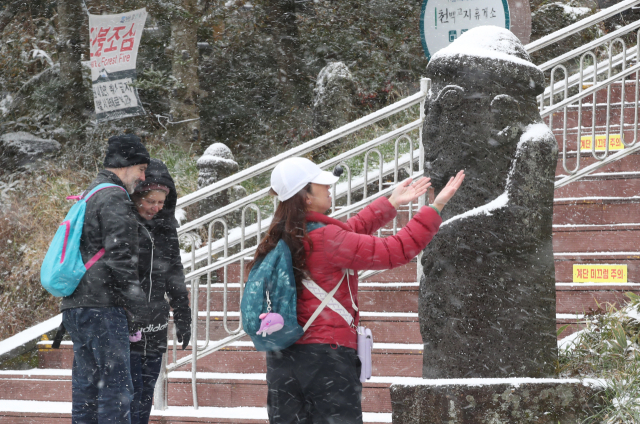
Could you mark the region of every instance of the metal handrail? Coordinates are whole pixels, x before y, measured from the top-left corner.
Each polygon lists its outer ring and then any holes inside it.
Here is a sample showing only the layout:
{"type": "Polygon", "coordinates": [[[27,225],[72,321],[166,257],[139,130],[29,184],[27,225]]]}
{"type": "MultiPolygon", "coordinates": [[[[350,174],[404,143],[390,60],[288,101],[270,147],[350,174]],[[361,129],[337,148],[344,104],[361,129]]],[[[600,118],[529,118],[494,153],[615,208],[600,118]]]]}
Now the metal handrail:
{"type": "Polygon", "coordinates": [[[541,114],[543,118],[547,117],[572,103],[585,98],[604,88],[608,87],[614,83],[624,79],[624,77],[628,76],[636,72],[640,71],[640,62],[624,71],[619,73],[612,77],[608,78],[608,79],[590,87],[581,92],[558,103],[550,106],[544,110],[541,114]]]}
{"type": "Polygon", "coordinates": [[[617,38],[640,27],[640,20],[631,23],[612,32],[594,40],[586,44],[580,46],[564,54],[550,60],[538,66],[543,71],[549,70],[555,66],[580,55],[593,49],[602,46],[608,42],[617,38]]]}
{"type": "Polygon", "coordinates": [[[591,26],[595,24],[603,21],[610,17],[629,9],[635,5],[640,4],[640,0],[626,0],[608,8],[604,9],[597,13],[559,30],[528,44],[523,48],[530,54],[545,47],[555,43],[565,38],[591,26]]]}
{"type": "Polygon", "coordinates": [[[278,163],[287,158],[303,155],[355,132],[356,131],[420,103],[428,93],[422,89],[421,83],[421,91],[415,94],[332,131],[253,166],[180,198],[177,203],[177,208],[184,208],[206,198],[274,168],[278,163]]]}
{"type": "MultiPolygon", "coordinates": [[[[638,96],[640,69],[639,63],[627,68],[628,63],[640,56],[640,20],[543,64],[545,70],[550,69],[550,84],[538,98],[541,117],[546,118],[552,131],[561,131],[562,163],[565,172],[576,177],[562,180],[564,184],[588,174],[580,170],[581,157],[583,152],[582,135],[584,130],[588,130],[591,138],[591,156],[600,163],[610,156],[610,136],[612,127],[619,127],[621,142],[625,149],[634,146],[638,138],[638,96]],[[577,116],[577,121],[572,124],[575,131],[576,159],[574,167],[570,169],[567,163],[568,145],[568,112],[570,108],[577,116]],[[593,99],[590,105],[591,121],[589,127],[584,127],[583,100],[589,98],[593,99]],[[579,71],[570,77],[564,64],[569,59],[579,59],[579,71]],[[622,36],[635,32],[636,45],[628,49],[622,36]],[[612,100],[612,84],[620,84],[620,100],[613,105],[612,100]],[[608,54],[607,59],[599,62],[597,48],[606,47],[608,54]],[[628,101],[628,88],[635,83],[635,100],[628,101]],[[554,127],[554,113],[564,118],[560,127],[554,127]],[[599,103],[597,93],[606,89],[606,101],[599,103]],[[600,150],[597,144],[597,138],[604,135],[604,148],[600,150]],[[578,93],[569,97],[569,88],[578,84],[578,93]],[[633,118],[629,119],[627,112],[630,106],[636,109],[633,118]],[[619,122],[611,123],[613,111],[619,114],[619,122]],[[605,121],[596,127],[596,117],[599,113],[605,115],[599,117],[605,121]],[[560,81],[555,81],[557,71],[562,71],[564,78],[560,81]],[[633,131],[633,140],[625,140],[624,134],[633,131]],[[594,63],[585,69],[585,61],[588,58],[594,63]],[[622,53],[614,54],[614,48],[618,44],[622,53]],[[635,73],[635,81],[628,81],[627,78],[635,73]],[[595,131],[604,127],[604,134],[599,134],[595,131]],[[604,80],[598,80],[599,75],[604,75],[604,80]],[[561,96],[562,100],[556,103],[556,98],[561,96]],[[634,120],[626,124],[625,119],[634,120]],[[615,69],[619,69],[617,74],[613,75],[615,69]],[[619,111],[613,108],[619,104],[619,111]]],[[[596,169],[601,166],[592,166],[587,169],[596,169]]]]}
{"type": "MultiPolygon", "coordinates": [[[[211,264],[193,271],[185,275],[185,280],[197,280],[197,279],[232,263],[237,262],[247,257],[252,257],[257,247],[250,247],[244,249],[237,253],[228,257],[219,260],[211,264]]],[[[348,206],[346,206],[329,215],[330,217],[339,218],[355,212],[361,209],[380,197],[389,195],[395,187],[391,186],[380,191],[358,202],[348,206]]],[[[415,179],[422,176],[423,174],[419,172],[411,176],[415,179]]]]}
{"type": "MultiPolygon", "coordinates": [[[[320,168],[327,169],[337,165],[346,159],[365,152],[369,149],[384,143],[394,138],[420,128],[422,124],[422,120],[418,119],[395,130],[380,136],[349,151],[327,160],[319,165],[320,168]]],[[[253,203],[267,196],[269,192],[269,186],[245,197],[220,208],[212,212],[185,224],[178,228],[179,235],[192,231],[204,225],[211,220],[218,218],[243,207],[250,203],[253,203]]],[[[262,171],[267,172],[264,168],[262,171]]],[[[215,182],[212,186],[217,185],[215,182]]]]}
{"type": "MultiPolygon", "coordinates": [[[[579,72],[569,76],[567,84],[568,89],[580,84],[580,72],[582,72],[583,79],[595,79],[597,84],[597,77],[608,72],[608,68],[610,59],[608,58],[600,62],[596,62],[588,67],[585,68],[579,72]]],[[[611,60],[611,68],[617,68],[624,62],[630,62],[636,60],[637,53],[635,49],[633,49],[625,55],[627,57],[623,57],[622,53],[615,55],[611,60]]],[[[552,87],[550,84],[541,95],[538,96],[538,101],[541,105],[541,110],[545,107],[542,102],[549,99],[552,87]]],[[[553,86],[554,91],[565,89],[565,81],[558,81],[553,86]]],[[[588,51],[582,55],[589,53],[588,51]]]]}
{"type": "MultiPolygon", "coordinates": [[[[252,203],[256,201],[254,196],[250,195],[216,211],[208,215],[209,219],[227,214],[232,211],[240,208],[246,206],[248,199],[253,199],[252,203]],[[218,213],[218,211],[222,211],[227,213],[218,213]]],[[[364,181],[359,181],[353,185],[350,178],[348,181],[346,190],[337,191],[334,186],[334,194],[332,203],[335,203],[335,199],[347,195],[347,204],[351,204],[351,193],[363,188],[364,181]]],[[[196,253],[196,263],[207,260],[207,255],[218,255],[222,250],[223,246],[218,242],[218,246],[212,247],[211,252],[204,248],[200,248],[196,253]]],[[[236,235],[228,237],[228,247],[233,247],[240,244],[241,235],[236,235]]],[[[389,167],[385,167],[382,173],[383,178],[394,173],[394,168],[389,167]]],[[[405,160],[400,160],[396,166],[402,168],[409,165],[409,159],[405,160]]],[[[183,265],[186,267],[191,265],[190,256],[183,260],[183,265]]],[[[249,237],[255,236],[255,230],[249,229],[245,235],[249,237]]],[[[267,217],[263,221],[266,227],[271,224],[271,217],[267,217]]],[[[419,160],[419,156],[414,154],[413,161],[419,160]]],[[[259,191],[265,193],[263,197],[267,195],[268,189],[259,191]]],[[[320,165],[323,169],[328,161],[320,165]]],[[[347,176],[351,177],[350,169],[347,176]]],[[[356,148],[359,152],[360,147],[356,148]]],[[[337,165],[344,162],[339,162],[337,165]]],[[[336,210],[333,207],[332,211],[336,210]]],[[[407,136],[405,134],[401,137],[407,136]]]]}

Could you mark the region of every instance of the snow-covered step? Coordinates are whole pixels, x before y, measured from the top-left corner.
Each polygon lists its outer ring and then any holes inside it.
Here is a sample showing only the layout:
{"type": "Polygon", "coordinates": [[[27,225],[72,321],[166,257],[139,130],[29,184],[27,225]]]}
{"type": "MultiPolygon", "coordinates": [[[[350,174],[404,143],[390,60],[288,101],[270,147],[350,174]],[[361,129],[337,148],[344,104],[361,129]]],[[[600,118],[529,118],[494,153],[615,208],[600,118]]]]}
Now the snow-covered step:
{"type": "Polygon", "coordinates": [[[554,210],[553,223],[556,225],[564,225],[568,224],[579,225],[608,225],[622,223],[636,223],[640,222],[640,197],[635,196],[629,197],[603,197],[558,198],[554,202],[554,210]]]}
{"type": "Polygon", "coordinates": [[[631,247],[640,246],[640,226],[618,227],[614,225],[608,225],[606,226],[594,226],[590,228],[577,228],[566,227],[553,229],[553,247],[555,253],[602,252],[627,252],[631,247]]]}
{"type": "MultiPolygon", "coordinates": [[[[267,387],[265,373],[248,374],[206,373],[197,373],[197,381],[198,399],[199,405],[216,407],[223,406],[233,407],[244,406],[258,407],[266,405],[267,387]]],[[[362,405],[364,412],[391,413],[391,402],[389,389],[393,376],[381,382],[367,382],[363,384],[362,405]]],[[[170,405],[187,406],[192,403],[192,396],[191,373],[182,371],[169,374],[168,392],[170,405]]]]}
{"type": "MultiPolygon", "coordinates": [[[[422,353],[423,345],[419,343],[408,344],[404,343],[381,343],[375,342],[372,359],[374,376],[402,376],[413,377],[421,375],[422,365],[422,353]]],[[[240,341],[202,358],[198,358],[197,367],[198,372],[266,373],[265,353],[255,351],[250,341],[240,341]]],[[[49,349],[50,345],[44,342],[39,345],[39,366],[44,368],[61,369],[71,369],[73,360],[72,342],[63,342],[60,349],[49,349]]],[[[191,354],[191,345],[184,352],[179,345],[175,356],[180,359],[187,355],[191,354]]],[[[173,351],[170,345],[168,360],[173,361],[173,351]]],[[[187,365],[180,371],[189,371],[191,367],[187,365]]],[[[200,346],[204,346],[204,341],[199,341],[200,346]]]]}
{"type": "MultiPolygon", "coordinates": [[[[364,325],[370,328],[378,341],[385,343],[420,343],[422,340],[419,331],[418,312],[374,312],[362,311],[360,320],[364,325]]],[[[222,313],[212,313],[209,321],[206,317],[206,312],[199,313],[198,328],[198,339],[206,339],[207,322],[209,326],[209,336],[211,340],[220,340],[229,335],[224,328],[222,313]]],[[[227,317],[227,325],[230,330],[237,329],[239,324],[238,312],[232,313],[230,312],[227,317]]],[[[172,331],[172,322],[169,326],[169,331],[172,331]]],[[[247,335],[245,340],[249,340],[247,335]]]]}
{"type": "MultiPolygon", "coordinates": [[[[599,174],[611,172],[637,172],[640,168],[640,154],[634,153],[601,168],[596,171],[599,174]]],[[[599,161],[592,157],[591,153],[581,155],[581,167],[591,165],[599,161]]],[[[560,149],[556,172],[556,178],[562,177],[567,175],[562,165],[562,152],[560,149]]],[[[567,165],[570,170],[575,167],[575,152],[573,156],[569,156],[567,165]]]]}
{"type": "Polygon", "coordinates": [[[555,197],[559,199],[569,197],[595,197],[599,196],[616,197],[632,197],[640,194],[640,178],[636,175],[631,176],[627,175],[623,177],[603,174],[599,178],[593,177],[577,181],[555,190],[555,197]]]}
{"type": "MultiPolygon", "coordinates": [[[[410,282],[400,281],[396,282],[386,281],[365,280],[359,284],[358,302],[361,310],[388,312],[418,312],[418,297],[419,285],[416,281],[416,264],[412,264],[411,275],[412,279],[410,282]]],[[[223,311],[224,290],[219,283],[210,289],[209,298],[210,311],[223,311]]],[[[227,295],[228,310],[237,312],[239,308],[239,283],[228,288],[227,295]]],[[[200,286],[198,303],[200,312],[206,311],[207,301],[207,288],[200,286]]]]}
{"type": "MultiPolygon", "coordinates": [[[[201,406],[197,409],[186,406],[170,406],[164,411],[152,409],[151,416],[152,420],[163,418],[168,422],[183,421],[180,419],[186,419],[190,422],[223,423],[247,424],[252,423],[268,423],[267,411],[265,407],[211,407],[201,406]]],[[[13,423],[42,422],[63,423],[69,421],[71,413],[71,402],[54,402],[17,400],[7,401],[0,400],[0,423],[13,423]]],[[[363,417],[363,422],[372,424],[391,423],[391,413],[378,413],[364,412],[363,417]]]]}

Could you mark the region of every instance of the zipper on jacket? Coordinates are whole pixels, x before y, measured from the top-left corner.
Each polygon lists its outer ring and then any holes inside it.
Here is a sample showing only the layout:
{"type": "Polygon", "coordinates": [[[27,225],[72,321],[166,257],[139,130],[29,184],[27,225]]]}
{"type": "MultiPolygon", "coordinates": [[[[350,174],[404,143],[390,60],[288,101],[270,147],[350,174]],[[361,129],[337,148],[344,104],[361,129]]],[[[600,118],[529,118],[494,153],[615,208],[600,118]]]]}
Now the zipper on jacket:
{"type": "Polygon", "coordinates": [[[150,281],[150,286],[148,299],[148,303],[150,303],[151,294],[152,290],[152,278],[153,264],[154,248],[155,250],[154,240],[150,233],[144,224],[140,224],[145,230],[147,233],[150,239],[152,245],[151,254],[151,261],[149,277],[150,281]]]}

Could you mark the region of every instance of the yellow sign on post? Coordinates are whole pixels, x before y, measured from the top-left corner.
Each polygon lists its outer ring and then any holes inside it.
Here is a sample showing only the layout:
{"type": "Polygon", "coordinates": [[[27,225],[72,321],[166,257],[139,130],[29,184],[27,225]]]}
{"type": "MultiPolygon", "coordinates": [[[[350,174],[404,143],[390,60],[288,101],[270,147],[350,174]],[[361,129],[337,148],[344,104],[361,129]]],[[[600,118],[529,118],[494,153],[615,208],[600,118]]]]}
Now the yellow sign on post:
{"type": "Polygon", "coordinates": [[[595,265],[573,264],[573,282],[580,283],[588,282],[597,283],[627,283],[627,265],[605,265],[601,264],[595,265]]]}
{"type": "MultiPolygon", "coordinates": [[[[622,142],[622,138],[621,134],[609,134],[609,151],[614,151],[623,150],[624,146],[622,142]]],[[[580,149],[582,153],[583,152],[591,151],[592,149],[593,136],[589,135],[590,136],[581,136],[581,145],[580,149]]],[[[596,135],[596,144],[595,151],[605,151],[605,143],[606,135],[596,135]]]]}

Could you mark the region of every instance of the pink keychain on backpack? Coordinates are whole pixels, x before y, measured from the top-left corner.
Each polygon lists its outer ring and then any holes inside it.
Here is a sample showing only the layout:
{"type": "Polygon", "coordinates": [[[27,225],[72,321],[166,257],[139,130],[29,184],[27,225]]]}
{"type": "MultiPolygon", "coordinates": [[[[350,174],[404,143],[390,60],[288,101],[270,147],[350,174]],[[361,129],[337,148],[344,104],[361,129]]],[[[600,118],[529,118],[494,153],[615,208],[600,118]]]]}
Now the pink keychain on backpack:
{"type": "Polygon", "coordinates": [[[271,311],[271,303],[269,295],[269,291],[266,292],[267,304],[267,313],[263,313],[258,317],[261,321],[261,325],[259,329],[256,334],[265,337],[277,331],[282,329],[284,326],[284,321],[283,317],[279,314],[271,311]]]}

